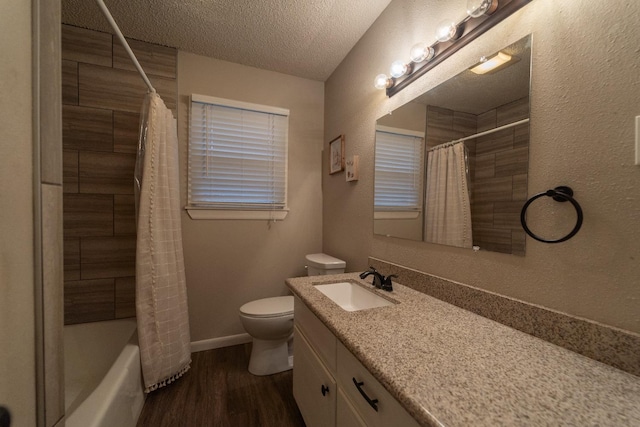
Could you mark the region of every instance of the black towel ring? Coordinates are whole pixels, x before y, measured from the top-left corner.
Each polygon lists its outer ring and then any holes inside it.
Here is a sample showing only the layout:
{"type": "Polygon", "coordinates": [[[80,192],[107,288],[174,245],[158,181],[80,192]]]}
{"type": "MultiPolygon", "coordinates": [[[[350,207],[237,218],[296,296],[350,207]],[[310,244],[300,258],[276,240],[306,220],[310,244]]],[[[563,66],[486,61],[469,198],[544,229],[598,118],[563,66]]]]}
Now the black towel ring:
{"type": "Polygon", "coordinates": [[[563,242],[575,236],[580,229],[583,221],[583,213],[581,208],[577,201],[573,197],[573,190],[567,186],[560,186],[553,189],[547,190],[546,192],[540,193],[530,198],[524,205],[521,211],[520,219],[524,231],[530,236],[536,240],[546,243],[558,243],[563,242]],[[526,223],[526,211],[530,204],[537,199],[544,196],[551,197],[558,202],[564,202],[569,201],[575,208],[577,215],[577,223],[571,232],[562,238],[555,240],[546,240],[534,234],[529,228],[526,223]]]}

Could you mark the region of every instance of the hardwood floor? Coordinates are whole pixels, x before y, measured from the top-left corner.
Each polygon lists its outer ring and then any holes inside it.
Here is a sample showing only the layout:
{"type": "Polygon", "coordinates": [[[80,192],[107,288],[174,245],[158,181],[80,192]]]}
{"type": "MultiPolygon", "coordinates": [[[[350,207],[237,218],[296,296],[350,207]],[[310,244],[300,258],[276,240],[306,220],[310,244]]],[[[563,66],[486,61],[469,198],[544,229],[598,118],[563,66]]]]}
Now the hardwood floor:
{"type": "Polygon", "coordinates": [[[268,427],[305,426],[303,420],[294,400],[292,390],[292,371],[261,377],[250,374],[247,369],[252,344],[246,344],[225,348],[193,353],[191,368],[183,377],[170,385],[149,394],[136,427],[232,427],[236,426],[249,427],[253,426],[268,427]]]}

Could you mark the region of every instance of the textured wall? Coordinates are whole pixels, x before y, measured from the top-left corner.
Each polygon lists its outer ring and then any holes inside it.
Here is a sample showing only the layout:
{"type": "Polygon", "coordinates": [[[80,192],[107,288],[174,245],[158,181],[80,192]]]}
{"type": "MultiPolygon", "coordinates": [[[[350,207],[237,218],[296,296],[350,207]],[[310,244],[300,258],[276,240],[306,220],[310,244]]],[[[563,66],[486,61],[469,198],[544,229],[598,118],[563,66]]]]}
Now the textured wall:
{"type": "MultiPolygon", "coordinates": [[[[356,185],[345,184],[343,174],[323,175],[323,251],[346,260],[349,271],[364,269],[369,255],[523,300],[639,333],[640,319],[638,313],[640,265],[640,198],[636,197],[640,183],[640,167],[633,165],[634,117],[640,114],[639,56],[640,2],[633,0],[613,2],[560,2],[552,0],[536,0],[455,54],[392,99],[373,88],[373,78],[398,57],[408,57],[408,49],[419,40],[432,38],[436,24],[446,16],[460,17],[466,6],[465,0],[421,2],[394,0],[327,81],[325,103],[325,141],[342,132],[346,137],[346,155],[360,154],[361,176],[356,185]],[[375,119],[477,62],[479,57],[518,40],[529,33],[533,33],[529,195],[560,185],[571,185],[586,214],[583,228],[575,238],[557,245],[542,244],[527,237],[525,257],[461,249],[373,236],[373,148],[375,119]]],[[[575,219],[569,208],[540,201],[542,209],[531,210],[530,227],[548,237],[570,230],[575,219]]]]}
{"type": "Polygon", "coordinates": [[[178,58],[179,112],[178,128],[180,147],[183,201],[186,205],[186,188],[189,96],[193,93],[286,108],[290,110],[289,130],[288,197],[290,212],[284,221],[270,224],[265,220],[193,220],[183,213],[183,235],[192,342],[243,333],[237,312],[241,305],[254,299],[287,294],[284,278],[304,275],[305,254],[321,251],[322,203],[320,174],[323,120],[323,83],[187,53],[180,52],[178,58]]]}
{"type": "MultiPolygon", "coordinates": [[[[135,261],[136,237],[133,175],[137,149],[140,111],[147,88],[117,38],[111,34],[62,25],[62,87],[64,226],[65,324],[79,323],[135,316],[135,261]]],[[[175,114],[177,93],[176,72],[177,51],[171,48],[130,40],[130,44],[150,80],[167,105],[175,114]]]]}
{"type": "Polygon", "coordinates": [[[0,3],[0,49],[3,53],[3,59],[0,63],[0,154],[2,165],[0,169],[0,246],[0,300],[2,304],[0,311],[0,349],[0,402],[11,409],[15,426],[36,426],[36,396],[34,300],[33,169],[32,119],[31,14],[31,2],[10,1],[0,3]]]}

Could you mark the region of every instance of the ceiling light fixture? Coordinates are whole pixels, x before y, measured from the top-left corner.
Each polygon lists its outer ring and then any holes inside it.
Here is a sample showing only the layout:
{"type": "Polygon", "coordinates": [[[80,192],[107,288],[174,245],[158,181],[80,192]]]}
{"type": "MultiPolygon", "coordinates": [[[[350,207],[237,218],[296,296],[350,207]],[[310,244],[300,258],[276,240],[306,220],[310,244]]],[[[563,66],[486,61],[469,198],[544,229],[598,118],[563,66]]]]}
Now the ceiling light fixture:
{"type": "Polygon", "coordinates": [[[482,75],[496,70],[504,66],[515,58],[511,56],[502,52],[498,52],[497,54],[490,58],[482,57],[480,63],[471,68],[470,67],[470,71],[476,74],[482,75]]]}
{"type": "MultiPolygon", "coordinates": [[[[390,72],[391,78],[383,73],[375,77],[375,87],[379,89],[386,89],[387,96],[393,96],[422,75],[498,23],[533,0],[512,0],[508,1],[492,0],[468,0],[464,19],[457,23],[452,20],[442,20],[436,29],[436,39],[432,44],[421,42],[412,46],[409,55],[410,61],[405,62],[401,60],[392,63],[390,72]]],[[[480,68],[489,67],[492,63],[484,64],[495,59],[491,58],[479,64],[480,68]]]]}

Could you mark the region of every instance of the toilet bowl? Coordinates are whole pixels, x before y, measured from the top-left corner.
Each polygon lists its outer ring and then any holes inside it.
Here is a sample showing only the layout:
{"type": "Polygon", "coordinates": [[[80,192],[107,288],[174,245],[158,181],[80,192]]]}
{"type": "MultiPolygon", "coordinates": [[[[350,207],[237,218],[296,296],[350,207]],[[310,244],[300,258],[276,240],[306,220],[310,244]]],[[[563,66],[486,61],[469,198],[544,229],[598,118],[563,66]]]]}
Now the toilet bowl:
{"type": "Polygon", "coordinates": [[[290,353],[292,344],[294,300],[292,296],[282,296],[257,300],[247,303],[240,307],[240,318],[244,328],[253,339],[253,344],[248,368],[249,372],[255,375],[270,375],[291,369],[293,365],[293,359],[290,353]]]}
{"type": "MultiPolygon", "coordinates": [[[[293,343],[293,323],[294,301],[293,296],[283,296],[256,300],[247,303],[240,307],[239,314],[241,322],[245,330],[253,339],[253,343],[248,370],[255,375],[269,375],[288,370],[293,367],[292,347],[293,343]]],[[[322,253],[306,255],[308,276],[335,274],[344,273],[346,262],[322,253]]]]}

